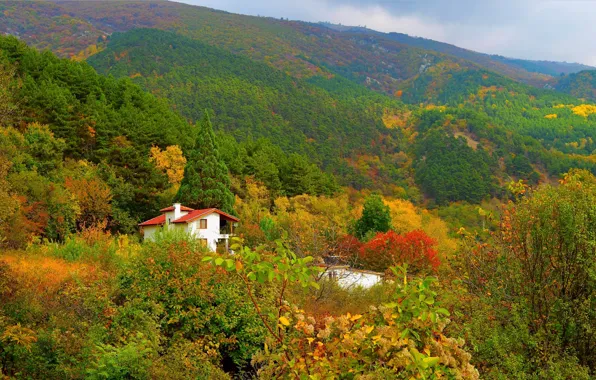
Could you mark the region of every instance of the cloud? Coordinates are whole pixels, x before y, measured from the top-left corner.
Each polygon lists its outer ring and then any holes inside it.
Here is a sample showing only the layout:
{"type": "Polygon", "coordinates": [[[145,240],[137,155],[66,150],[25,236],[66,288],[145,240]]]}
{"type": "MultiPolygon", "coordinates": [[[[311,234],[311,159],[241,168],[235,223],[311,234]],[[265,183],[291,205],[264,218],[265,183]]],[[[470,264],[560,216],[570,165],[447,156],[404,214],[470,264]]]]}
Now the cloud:
{"type": "Polygon", "coordinates": [[[446,42],[476,51],[519,58],[567,61],[596,65],[596,41],[593,37],[596,1],[584,0],[505,0],[493,1],[471,0],[276,0],[181,0],[187,3],[205,6],[237,13],[294,19],[314,22],[325,21],[347,25],[365,25],[369,28],[385,32],[399,32],[446,42]]]}

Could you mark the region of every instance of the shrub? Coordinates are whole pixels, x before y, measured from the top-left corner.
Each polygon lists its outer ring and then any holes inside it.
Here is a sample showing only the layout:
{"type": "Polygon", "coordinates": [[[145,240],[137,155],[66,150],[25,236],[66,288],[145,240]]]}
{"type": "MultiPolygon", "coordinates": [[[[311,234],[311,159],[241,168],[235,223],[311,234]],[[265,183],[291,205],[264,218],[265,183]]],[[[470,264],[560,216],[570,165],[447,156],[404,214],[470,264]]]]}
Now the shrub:
{"type": "MultiPolygon", "coordinates": [[[[182,235],[165,233],[152,242],[144,244],[142,253],[132,260],[129,265],[121,274],[119,278],[122,298],[139,312],[147,313],[158,325],[160,331],[168,341],[182,339],[192,342],[207,336],[219,342],[218,351],[223,363],[229,363],[230,370],[238,370],[248,364],[252,355],[260,348],[264,339],[264,330],[237,278],[229,276],[224,272],[202,262],[205,250],[196,239],[189,238],[182,235]]],[[[266,303],[267,292],[263,291],[259,296],[266,303]]]]}
{"type": "Polygon", "coordinates": [[[359,265],[366,269],[378,271],[385,271],[389,266],[407,264],[412,269],[414,273],[432,270],[436,270],[440,263],[437,251],[435,249],[437,242],[422,231],[418,230],[406,233],[402,235],[392,231],[375,235],[373,239],[362,245],[359,251],[359,265]]]}
{"type": "Polygon", "coordinates": [[[409,283],[404,271],[400,273],[395,269],[395,274],[403,278],[403,282],[396,287],[392,302],[371,308],[366,313],[353,315],[349,313],[334,318],[330,316],[318,321],[304,314],[302,310],[291,308],[279,318],[279,325],[286,335],[282,345],[272,341],[253,360],[261,366],[259,378],[288,378],[299,375],[314,378],[453,378],[479,379],[478,371],[470,364],[471,355],[463,349],[464,340],[445,337],[442,333],[448,321],[446,317],[449,313],[435,303],[437,293],[431,289],[434,278],[416,279],[409,283]]]}

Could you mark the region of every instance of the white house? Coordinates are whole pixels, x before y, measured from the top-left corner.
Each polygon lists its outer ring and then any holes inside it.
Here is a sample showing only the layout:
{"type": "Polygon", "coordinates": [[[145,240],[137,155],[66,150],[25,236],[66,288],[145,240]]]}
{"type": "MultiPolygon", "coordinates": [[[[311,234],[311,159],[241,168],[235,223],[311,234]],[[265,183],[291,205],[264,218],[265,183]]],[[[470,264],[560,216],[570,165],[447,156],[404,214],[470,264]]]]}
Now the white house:
{"type": "Polygon", "coordinates": [[[239,219],[222,211],[215,208],[193,210],[176,202],[174,205],[160,210],[161,215],[139,224],[140,228],[145,240],[153,241],[155,233],[164,228],[171,230],[179,230],[184,231],[199,239],[213,251],[216,251],[218,244],[224,244],[227,252],[229,245],[229,238],[234,232],[234,224],[239,222],[239,219]]]}
{"type": "Polygon", "coordinates": [[[339,286],[345,289],[352,289],[360,287],[366,289],[367,289],[383,281],[383,274],[381,273],[371,271],[352,268],[346,265],[321,265],[324,269],[323,275],[331,280],[336,280],[339,286]]]}

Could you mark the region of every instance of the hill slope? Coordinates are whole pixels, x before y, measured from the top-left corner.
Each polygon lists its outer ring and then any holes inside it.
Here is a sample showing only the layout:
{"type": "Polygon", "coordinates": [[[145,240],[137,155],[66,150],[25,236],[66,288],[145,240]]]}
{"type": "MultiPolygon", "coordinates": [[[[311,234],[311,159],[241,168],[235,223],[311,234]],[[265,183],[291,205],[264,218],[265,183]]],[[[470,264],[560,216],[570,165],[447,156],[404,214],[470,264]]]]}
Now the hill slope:
{"type": "Polygon", "coordinates": [[[237,15],[174,3],[160,2],[129,3],[61,2],[59,6],[68,7],[72,17],[80,17],[102,29],[119,30],[147,24],[174,31],[136,30],[108,37],[107,49],[88,59],[102,73],[131,78],[156,95],[169,98],[175,108],[189,119],[195,120],[205,107],[216,114],[215,125],[243,142],[265,136],[288,153],[303,153],[340,178],[343,184],[355,187],[380,189],[386,193],[420,199],[419,188],[428,197],[442,203],[457,200],[478,201],[481,197],[497,194],[509,179],[547,180],[572,167],[584,167],[594,170],[595,128],[591,107],[570,96],[527,86],[464,59],[408,46],[382,36],[331,30],[325,26],[237,15]],[[454,157],[442,148],[447,146],[459,153],[454,157]],[[480,175],[471,175],[475,168],[483,168],[480,175]],[[436,107],[432,104],[441,103],[455,108],[436,107]],[[413,105],[405,106],[397,97],[413,105]]]}
{"type": "Polygon", "coordinates": [[[414,37],[401,33],[383,33],[374,31],[369,29],[360,28],[342,27],[338,29],[336,25],[321,23],[330,28],[344,32],[352,32],[366,34],[374,34],[379,35],[406,45],[447,54],[467,60],[476,63],[485,68],[523,82],[539,86],[543,85],[561,74],[570,74],[585,70],[593,69],[593,67],[577,63],[547,61],[525,60],[481,53],[466,49],[450,44],[419,37],[414,37]]]}
{"type": "Polygon", "coordinates": [[[410,79],[430,67],[440,63],[455,64],[468,68],[478,65],[510,77],[541,87],[553,80],[549,74],[588,68],[560,64],[507,59],[474,52],[447,44],[394,33],[386,34],[365,29],[333,28],[322,25],[232,14],[211,9],[164,1],[110,2],[87,2],[61,1],[56,4],[35,2],[35,13],[27,3],[9,2],[1,6],[4,13],[0,15],[0,30],[6,33],[19,34],[28,42],[38,47],[48,47],[64,55],[88,56],[103,48],[105,34],[140,27],[148,27],[174,31],[187,36],[266,63],[295,77],[305,78],[329,75],[329,71],[339,73],[348,79],[376,90],[392,95],[398,88],[399,82],[410,79]],[[56,34],[51,30],[50,25],[61,25],[65,16],[68,21],[90,26],[73,32],[57,27],[56,34]],[[21,25],[24,20],[30,33],[16,32],[15,25],[21,25]]]}
{"type": "Polygon", "coordinates": [[[596,100],[596,70],[587,70],[571,74],[560,79],[556,86],[557,90],[571,95],[575,97],[596,100]]]}
{"type": "MultiPolygon", "coordinates": [[[[351,179],[349,163],[361,156],[374,156],[389,166],[390,156],[405,148],[397,131],[386,127],[383,121],[384,112],[405,113],[405,107],[402,103],[356,85],[337,76],[319,79],[316,85],[290,76],[271,67],[179,35],[152,29],[139,29],[121,34],[114,34],[107,49],[88,60],[101,73],[130,78],[156,95],[170,99],[180,113],[192,120],[200,119],[205,108],[213,111],[215,124],[241,141],[253,138],[269,138],[287,152],[306,154],[321,165],[335,173],[342,173],[343,183],[358,187],[372,185],[370,176],[351,179]],[[384,148],[378,149],[381,141],[384,148]]],[[[404,176],[392,171],[381,170],[375,177],[381,184],[404,180],[404,176]]]]}
{"type": "Polygon", "coordinates": [[[409,106],[351,83],[337,74],[327,78],[296,79],[273,68],[172,33],[142,29],[114,35],[107,49],[88,59],[100,72],[117,76],[127,76],[156,94],[169,98],[185,116],[195,119],[204,107],[214,110],[218,124],[241,140],[253,137],[267,137],[287,151],[305,153],[339,176],[343,184],[359,187],[380,188],[390,192],[406,190],[409,196],[416,196],[413,178],[426,195],[441,202],[465,199],[475,202],[489,194],[495,194],[508,177],[528,179],[533,182],[555,176],[571,167],[594,167],[592,159],[588,157],[595,148],[594,121],[576,113],[572,108],[582,104],[570,96],[533,88],[486,70],[437,65],[442,71],[432,68],[416,76],[403,95],[404,99],[416,104],[428,99],[458,107],[409,106]],[[484,171],[477,179],[462,180],[466,173],[478,172],[482,166],[484,171]],[[453,138],[463,141],[465,146],[458,145],[453,138]],[[433,93],[433,82],[439,90],[433,93]],[[449,152],[460,152],[450,157],[449,152]]]}

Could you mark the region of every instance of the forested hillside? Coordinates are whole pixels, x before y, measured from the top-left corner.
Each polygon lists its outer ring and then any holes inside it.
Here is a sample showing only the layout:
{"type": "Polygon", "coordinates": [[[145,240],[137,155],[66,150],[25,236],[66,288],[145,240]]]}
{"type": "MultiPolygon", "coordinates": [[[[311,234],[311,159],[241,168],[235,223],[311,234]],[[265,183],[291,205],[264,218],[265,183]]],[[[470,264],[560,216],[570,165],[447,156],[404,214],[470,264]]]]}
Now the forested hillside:
{"type": "Polygon", "coordinates": [[[434,67],[415,77],[409,92],[404,91],[402,98],[411,103],[445,103],[453,107],[407,106],[391,97],[383,96],[356,85],[336,74],[331,78],[302,80],[291,77],[270,67],[175,34],[153,30],[138,30],[112,36],[107,49],[88,60],[100,71],[119,77],[129,77],[158,96],[167,97],[184,116],[196,120],[204,107],[213,110],[218,127],[233,134],[240,141],[261,137],[269,138],[287,152],[306,153],[338,178],[341,184],[359,188],[373,188],[419,200],[418,187],[422,188],[423,194],[442,203],[460,200],[476,202],[498,192],[508,178],[521,178],[536,184],[575,167],[594,169],[594,161],[589,157],[594,149],[593,119],[582,111],[590,112],[590,107],[571,97],[533,88],[487,71],[465,69],[460,66],[434,67]],[[426,136],[439,131],[450,139],[460,138],[470,155],[480,154],[478,163],[470,165],[475,159],[460,151],[450,158],[438,156],[431,166],[429,160],[450,144],[445,141],[430,143],[440,135],[426,136]],[[487,172],[478,176],[469,175],[484,166],[487,172]]]}
{"type": "MultiPolygon", "coordinates": [[[[346,32],[357,32],[371,34],[377,34],[406,45],[413,46],[428,50],[440,52],[468,60],[476,63],[490,70],[510,77],[517,80],[540,87],[562,74],[568,74],[590,69],[591,67],[583,64],[562,62],[525,60],[505,57],[497,55],[485,54],[462,48],[449,44],[419,37],[414,37],[401,33],[382,33],[373,31],[368,29],[344,27],[338,30],[346,32]]],[[[337,25],[327,24],[323,24],[331,28],[337,29],[337,25]]]]}
{"type": "Polygon", "coordinates": [[[578,98],[583,98],[592,100],[596,100],[596,71],[586,70],[563,77],[558,81],[556,88],[557,90],[571,95],[578,98]]]}
{"type": "Polygon", "coordinates": [[[361,28],[339,28],[324,24],[313,24],[239,15],[193,6],[165,1],[129,2],[87,2],[61,1],[56,3],[36,2],[33,8],[22,3],[9,1],[0,5],[0,21],[4,21],[0,27],[3,32],[18,35],[34,46],[51,49],[60,54],[81,59],[93,54],[105,47],[105,38],[113,32],[145,27],[169,30],[265,63],[298,78],[323,77],[330,75],[329,70],[339,73],[348,79],[391,95],[395,92],[400,81],[410,79],[422,71],[437,64],[459,65],[469,68],[479,66],[539,87],[555,82],[560,73],[570,73],[590,68],[576,64],[518,60],[478,53],[435,41],[415,38],[400,34],[385,34],[361,28]],[[66,25],[73,25],[67,30],[66,25]]]}
{"type": "Polygon", "coordinates": [[[166,1],[120,2],[7,2],[0,3],[0,31],[16,36],[0,36],[0,379],[414,379],[593,379],[596,374],[596,176],[596,105],[590,102],[594,80],[591,70],[562,77],[558,92],[521,83],[541,83],[565,64],[512,60],[480,54],[432,41],[334,26],[238,15],[166,1]],[[165,225],[150,236],[139,222],[152,218],[175,201],[197,209],[217,207],[239,218],[233,229],[219,235],[214,253],[201,236],[165,225]]]}
{"type": "Polygon", "coordinates": [[[358,187],[371,186],[371,179],[386,183],[404,181],[404,174],[383,170],[374,178],[357,176],[348,164],[361,156],[377,156],[387,167],[391,165],[391,156],[405,149],[398,130],[387,128],[382,121],[384,112],[405,113],[405,106],[400,102],[384,97],[339,77],[323,78],[314,85],[306,81],[294,78],[269,66],[172,33],[155,30],[141,29],[111,36],[108,49],[90,58],[88,62],[100,72],[118,77],[128,77],[157,96],[167,98],[175,105],[175,110],[191,120],[200,120],[204,109],[212,110],[218,128],[231,134],[241,141],[266,137],[287,152],[306,154],[320,165],[343,178],[342,184],[358,187]]]}
{"type": "MultiPolygon", "coordinates": [[[[10,202],[19,212],[4,227],[15,234],[7,233],[11,245],[18,246],[25,243],[29,234],[40,234],[51,239],[60,239],[88,222],[85,210],[72,208],[68,198],[98,196],[87,200],[90,213],[99,207],[111,230],[133,232],[137,223],[150,217],[164,203],[170,202],[182,178],[170,172],[184,169],[185,156],[192,150],[197,128],[173,110],[167,102],[147,93],[127,79],[99,76],[89,64],[56,58],[51,52],[41,53],[12,37],[0,37],[0,93],[3,97],[0,118],[2,125],[2,154],[4,175],[7,182],[4,191],[17,197],[10,202]]],[[[266,139],[240,144],[231,136],[223,134],[219,136],[230,152],[235,149],[234,158],[243,159],[242,166],[235,165],[230,168],[235,175],[251,174],[270,183],[276,194],[333,193],[338,185],[304,155],[285,156],[278,147],[266,139]]]]}

